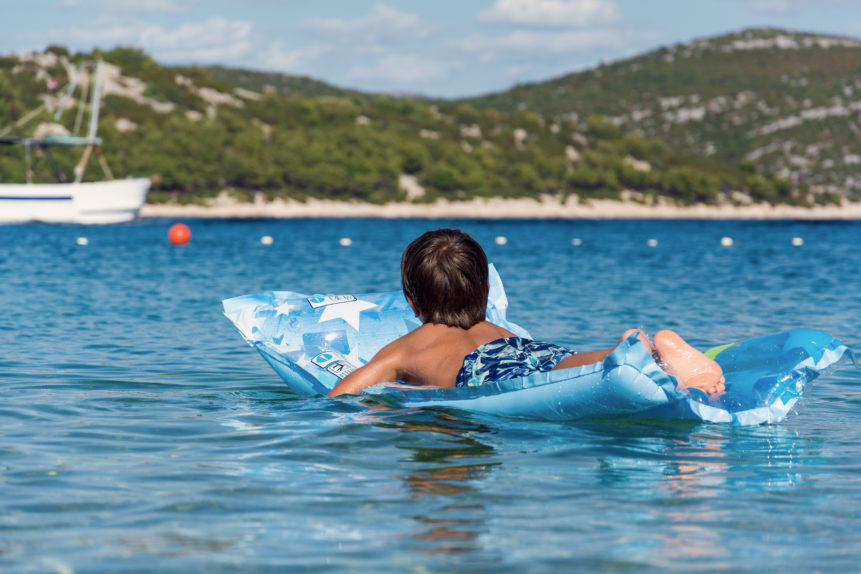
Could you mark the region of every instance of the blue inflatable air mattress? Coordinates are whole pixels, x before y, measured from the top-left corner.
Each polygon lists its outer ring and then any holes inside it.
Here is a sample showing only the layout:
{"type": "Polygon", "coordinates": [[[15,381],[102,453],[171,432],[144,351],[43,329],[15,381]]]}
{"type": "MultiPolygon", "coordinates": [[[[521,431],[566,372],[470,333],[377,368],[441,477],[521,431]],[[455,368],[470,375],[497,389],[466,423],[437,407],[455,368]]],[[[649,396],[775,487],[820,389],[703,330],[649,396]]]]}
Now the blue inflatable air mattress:
{"type": "MultiPolygon", "coordinates": [[[[635,335],[622,342],[602,362],[575,368],[557,370],[472,388],[406,390],[380,384],[365,391],[406,407],[447,407],[507,416],[552,420],[571,420],[600,417],[659,417],[745,425],[780,422],[801,398],[808,383],[849,352],[844,344],[821,331],[802,329],[731,343],[706,352],[723,367],[727,391],[711,397],[696,389],[679,388],[676,379],[663,371],[635,335]]],[[[324,395],[351,371],[368,362],[383,346],[420,325],[401,292],[349,295],[307,295],[286,291],[274,291],[224,300],[224,313],[294,392],[306,395],[324,395]]],[[[487,318],[520,336],[529,337],[528,331],[506,320],[507,300],[499,276],[491,265],[487,318]]]]}

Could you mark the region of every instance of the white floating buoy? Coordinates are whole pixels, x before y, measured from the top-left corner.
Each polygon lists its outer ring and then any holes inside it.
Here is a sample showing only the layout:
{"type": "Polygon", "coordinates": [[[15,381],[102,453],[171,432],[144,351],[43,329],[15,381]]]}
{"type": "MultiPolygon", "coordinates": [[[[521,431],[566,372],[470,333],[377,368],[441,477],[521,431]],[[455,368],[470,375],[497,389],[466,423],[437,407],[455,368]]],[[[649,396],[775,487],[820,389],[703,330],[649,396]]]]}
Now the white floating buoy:
{"type": "Polygon", "coordinates": [[[81,246],[85,246],[89,244],[88,238],[84,237],[78,237],[76,240],[77,245],[81,246]]]}
{"type": "Polygon", "coordinates": [[[651,238],[647,240],[647,245],[650,247],[657,247],[658,243],[658,240],[653,238],[651,238]]]}
{"type": "Polygon", "coordinates": [[[260,243],[263,245],[272,245],[274,242],[273,236],[265,235],[260,238],[260,243]]]}
{"type": "Polygon", "coordinates": [[[352,245],[352,241],[350,238],[346,237],[342,237],[339,241],[340,245],[345,247],[350,246],[352,245]]]}
{"type": "Polygon", "coordinates": [[[726,236],[721,238],[721,245],[725,247],[727,247],[732,246],[734,242],[732,238],[730,237],[726,237],[726,236]]]}
{"type": "Polygon", "coordinates": [[[803,238],[799,237],[793,237],[792,240],[792,245],[797,247],[801,246],[805,243],[804,242],[803,238]]]}
{"type": "Polygon", "coordinates": [[[582,240],[579,238],[573,238],[571,242],[573,246],[578,246],[582,245],[582,240]]]}
{"type": "Polygon", "coordinates": [[[507,237],[503,236],[497,236],[495,239],[495,243],[498,245],[503,245],[507,244],[508,241],[507,237]]]}

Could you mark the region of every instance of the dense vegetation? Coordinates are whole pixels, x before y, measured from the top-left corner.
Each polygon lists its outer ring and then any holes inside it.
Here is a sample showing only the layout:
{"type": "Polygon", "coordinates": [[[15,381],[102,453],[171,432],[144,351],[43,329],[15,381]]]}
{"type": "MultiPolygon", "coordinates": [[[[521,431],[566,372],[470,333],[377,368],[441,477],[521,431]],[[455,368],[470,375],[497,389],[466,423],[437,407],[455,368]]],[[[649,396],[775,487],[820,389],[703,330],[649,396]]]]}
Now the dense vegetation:
{"type": "Polygon", "coordinates": [[[679,153],[694,153],[733,164],[744,162],[755,164],[761,172],[779,173],[797,185],[805,185],[861,197],[861,159],[856,148],[861,129],[861,42],[852,39],[760,29],[696,41],[689,44],[665,47],[646,54],[544,82],[520,85],[507,91],[464,101],[481,109],[514,110],[536,110],[549,117],[587,117],[594,114],[610,117],[625,130],[646,137],[660,137],[679,153]]]}
{"type": "MultiPolygon", "coordinates": [[[[379,203],[408,200],[422,202],[441,198],[569,196],[573,193],[584,199],[629,197],[644,202],[662,196],[681,203],[710,203],[745,200],[740,191],[757,201],[803,204],[837,200],[832,194],[809,195],[807,186],[754,170],[752,163],[681,155],[660,139],[627,133],[612,121],[596,115],[544,114],[517,108],[499,112],[486,103],[435,102],[343,91],[314,80],[219,68],[161,66],[139,50],[123,48],[92,54],[72,54],[56,46],[39,58],[0,58],[0,130],[40,104],[47,92],[46,79],[54,76],[62,86],[67,80],[67,64],[99,57],[120,69],[120,86],[142,85],[142,93],[131,95],[108,89],[103,102],[100,129],[105,157],[116,176],[151,176],[154,186],[150,201],[198,201],[226,190],[248,197],[259,191],[271,197],[354,199],[379,203]],[[398,184],[403,175],[412,176],[424,191],[410,196],[398,184]]],[[[0,181],[24,181],[23,151],[0,147],[0,181]]],[[[77,160],[79,151],[54,149],[58,166],[68,172],[77,160]]],[[[36,165],[36,179],[47,180],[53,177],[52,163],[43,157],[36,165]]],[[[62,124],[73,125],[77,112],[75,106],[65,112],[62,124]]],[[[92,162],[86,176],[94,180],[102,175],[92,162]]],[[[25,127],[50,120],[48,111],[25,127]]]]}

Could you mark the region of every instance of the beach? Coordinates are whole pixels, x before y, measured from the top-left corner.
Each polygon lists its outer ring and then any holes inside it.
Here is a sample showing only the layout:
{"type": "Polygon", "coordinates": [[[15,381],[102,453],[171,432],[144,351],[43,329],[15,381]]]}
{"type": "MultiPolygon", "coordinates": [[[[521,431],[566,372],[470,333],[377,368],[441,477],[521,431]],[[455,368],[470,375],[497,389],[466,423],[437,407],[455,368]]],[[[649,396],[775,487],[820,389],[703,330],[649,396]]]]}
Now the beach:
{"type": "Polygon", "coordinates": [[[303,201],[288,199],[265,200],[263,194],[258,194],[253,202],[241,202],[225,192],[203,205],[145,204],[139,214],[145,218],[424,218],[432,219],[465,218],[498,219],[703,219],[726,220],[730,219],[771,220],[850,220],[861,219],[861,202],[845,202],[841,205],[816,206],[811,208],[782,205],[757,204],[735,205],[731,204],[682,206],[663,201],[651,204],[631,200],[623,201],[603,199],[583,201],[572,195],[566,200],[553,196],[543,196],[539,199],[527,198],[478,198],[466,201],[437,200],[431,203],[404,202],[383,204],[374,204],[365,202],[310,199],[303,201]]]}

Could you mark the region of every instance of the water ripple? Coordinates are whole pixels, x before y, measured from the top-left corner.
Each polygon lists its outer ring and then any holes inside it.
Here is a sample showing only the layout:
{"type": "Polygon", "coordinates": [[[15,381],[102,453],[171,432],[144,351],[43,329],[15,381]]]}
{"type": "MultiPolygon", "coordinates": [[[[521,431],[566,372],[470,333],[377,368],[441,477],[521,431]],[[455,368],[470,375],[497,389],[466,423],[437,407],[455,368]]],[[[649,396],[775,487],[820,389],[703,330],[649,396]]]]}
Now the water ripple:
{"type": "Polygon", "coordinates": [[[701,347],[802,326],[820,328],[859,348],[858,246],[861,226],[851,223],[516,221],[296,221],[195,221],[193,243],[179,250],[166,244],[166,220],[87,229],[88,247],[74,244],[83,229],[72,226],[9,226],[0,228],[0,381],[0,533],[0,569],[19,572],[284,571],[322,572],[651,570],[702,571],[850,571],[856,569],[861,438],[856,416],[861,400],[861,372],[845,364],[822,376],[782,425],[744,428],[655,420],[594,420],[574,424],[516,420],[437,409],[393,409],[370,399],[303,398],[293,395],[220,314],[220,299],[244,293],[286,288],[311,292],[374,291],[398,289],[400,250],[422,230],[455,223],[481,239],[506,282],[513,318],[539,336],[579,348],[607,347],[628,327],[674,328],[701,347]],[[270,248],[259,244],[264,233],[277,239],[270,248]],[[735,238],[731,249],[719,246],[724,235],[735,238]],[[337,244],[344,235],[354,239],[349,249],[337,244]],[[805,237],[803,248],[790,247],[795,236],[805,237]],[[492,242],[498,234],[509,237],[505,247],[492,242]]]}

